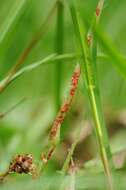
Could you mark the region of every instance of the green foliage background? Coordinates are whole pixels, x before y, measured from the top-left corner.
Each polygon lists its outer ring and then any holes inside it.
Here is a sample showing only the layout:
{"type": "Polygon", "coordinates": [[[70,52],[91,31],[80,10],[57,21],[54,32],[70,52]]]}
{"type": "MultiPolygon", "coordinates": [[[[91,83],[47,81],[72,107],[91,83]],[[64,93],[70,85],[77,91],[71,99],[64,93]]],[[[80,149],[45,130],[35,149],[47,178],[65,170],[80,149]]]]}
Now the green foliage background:
{"type": "MultiPolygon", "coordinates": [[[[55,117],[55,94],[56,90],[55,71],[55,63],[38,67],[34,70],[23,75],[9,85],[7,89],[0,95],[0,111],[3,112],[23,98],[26,97],[26,101],[11,112],[7,116],[0,120],[0,172],[5,171],[13,155],[20,153],[33,153],[36,161],[38,162],[41,152],[47,143],[48,131],[55,117]]],[[[5,0],[0,2],[0,79],[2,80],[11,67],[16,61],[44,20],[50,9],[55,1],[53,0],[5,0]]],[[[125,112],[126,102],[126,83],[120,74],[111,63],[110,59],[98,59],[98,73],[103,109],[106,114],[106,122],[108,126],[117,113],[125,112]]],[[[112,40],[119,53],[121,53],[125,58],[126,46],[125,42],[126,38],[125,32],[126,30],[125,19],[125,13],[126,1],[110,0],[106,1],[102,15],[100,24],[103,30],[112,40]]],[[[58,189],[58,187],[52,187],[59,183],[60,177],[56,171],[61,169],[62,163],[65,158],[64,154],[61,156],[56,156],[49,164],[44,174],[37,181],[32,181],[31,176],[21,175],[12,175],[6,183],[1,185],[0,189],[4,190],[19,189],[35,190],[40,189],[58,189]],[[51,183],[50,187],[47,186],[51,183]]],[[[62,141],[70,138],[72,127],[75,120],[78,127],[84,117],[87,118],[91,121],[91,116],[87,107],[86,94],[80,81],[77,94],[73,104],[72,110],[68,115],[63,126],[61,135],[62,141]],[[81,117],[76,119],[77,110],[81,117]]],[[[45,57],[55,52],[56,28],[56,16],[53,17],[48,31],[31,52],[23,66],[28,65],[45,57]]],[[[92,184],[97,184],[93,189],[103,189],[104,180],[103,173],[96,171],[90,172],[83,168],[78,175],[77,184],[77,189],[92,189],[92,184]]],[[[73,27],[67,3],[65,3],[64,34],[64,53],[71,53],[76,51],[75,40],[73,27]]],[[[74,68],[74,61],[66,61],[62,63],[62,72],[61,96],[60,98],[62,102],[65,99],[69,86],[70,77],[74,68]]],[[[119,128],[116,133],[110,135],[110,142],[112,147],[112,151],[125,150],[126,136],[125,123],[124,127],[119,128]]],[[[89,1],[77,0],[82,17],[87,19],[90,23],[97,4],[97,0],[87,0],[89,1]]],[[[121,180],[122,189],[125,189],[125,164],[124,167],[119,174],[117,171],[118,180],[121,180]]],[[[99,46],[98,55],[105,54],[104,49],[100,44],[99,46]]],[[[117,124],[109,126],[113,131],[118,128],[117,124]]],[[[58,147],[57,155],[62,153],[62,145],[58,147]]],[[[78,155],[75,155],[75,159],[81,159],[81,154],[78,150],[78,155]]],[[[81,151],[85,152],[85,146],[81,151]]],[[[94,133],[91,138],[94,140],[94,133]]],[[[90,152],[93,152],[92,147],[90,152]]]]}

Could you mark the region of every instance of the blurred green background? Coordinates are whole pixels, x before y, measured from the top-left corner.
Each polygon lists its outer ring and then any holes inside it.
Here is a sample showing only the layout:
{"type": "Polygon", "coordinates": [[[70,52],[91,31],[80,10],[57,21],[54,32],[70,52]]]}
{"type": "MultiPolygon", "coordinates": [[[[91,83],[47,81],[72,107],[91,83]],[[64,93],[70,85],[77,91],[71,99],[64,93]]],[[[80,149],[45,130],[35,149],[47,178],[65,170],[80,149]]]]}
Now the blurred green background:
{"type": "MultiPolygon", "coordinates": [[[[55,63],[45,65],[23,75],[9,85],[9,86],[0,96],[0,111],[4,112],[23,98],[27,100],[21,104],[6,116],[0,120],[0,172],[5,171],[13,155],[20,153],[32,153],[36,161],[39,160],[41,152],[48,142],[48,133],[52,123],[56,115],[55,110],[55,93],[56,89],[55,72],[55,63]]],[[[2,80],[20,55],[39,28],[45,19],[55,0],[0,0],[0,79],[2,80]]],[[[86,94],[83,89],[83,85],[81,81],[71,110],[64,122],[61,135],[61,145],[59,146],[53,159],[49,164],[46,170],[45,175],[42,179],[35,182],[32,181],[30,176],[22,175],[20,176],[12,175],[6,183],[1,185],[0,189],[25,189],[29,190],[36,189],[48,189],[47,184],[51,183],[52,174],[55,181],[56,170],[60,170],[65,159],[67,151],[74,139],[77,127],[83,124],[84,132],[87,136],[80,142],[75,151],[74,159],[82,165],[97,155],[97,151],[94,133],[86,134],[86,129],[87,125],[92,126],[91,117],[87,107],[87,99],[86,94]]],[[[117,167],[118,168],[125,166],[126,128],[126,83],[117,71],[109,61],[98,60],[98,75],[102,101],[102,105],[109,133],[110,140],[113,152],[119,152],[115,158],[117,167]]],[[[126,38],[126,24],[125,13],[126,1],[110,0],[106,1],[100,23],[104,31],[110,36],[118,50],[125,56],[126,48],[125,42],[126,38]]],[[[33,50],[25,61],[23,66],[28,65],[45,57],[55,52],[56,28],[56,14],[52,19],[49,29],[33,50]]],[[[76,51],[73,27],[67,3],[65,0],[64,35],[64,47],[63,53],[71,53],[76,51]]],[[[65,98],[70,85],[69,83],[74,67],[74,61],[62,62],[61,89],[61,103],[65,98]]],[[[90,22],[93,15],[98,1],[96,0],[77,0],[82,16],[87,18],[90,22]]],[[[91,189],[90,186],[94,179],[97,184],[97,174],[93,178],[88,172],[85,174],[82,166],[82,173],[80,178],[78,184],[83,184],[77,189],[91,189]],[[83,175],[83,180],[80,179],[83,175]]],[[[104,53],[103,48],[99,46],[99,55],[104,53]]],[[[123,179],[120,177],[123,187],[123,179]]],[[[104,181],[101,176],[99,180],[104,181]]]]}

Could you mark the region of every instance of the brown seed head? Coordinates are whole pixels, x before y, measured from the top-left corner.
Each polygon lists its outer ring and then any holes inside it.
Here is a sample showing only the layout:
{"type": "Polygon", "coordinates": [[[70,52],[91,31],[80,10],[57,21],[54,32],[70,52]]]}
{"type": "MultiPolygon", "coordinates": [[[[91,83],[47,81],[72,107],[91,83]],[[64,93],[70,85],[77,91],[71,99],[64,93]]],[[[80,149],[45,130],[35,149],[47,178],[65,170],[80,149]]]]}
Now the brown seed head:
{"type": "Polygon", "coordinates": [[[14,158],[10,164],[9,169],[10,172],[23,173],[32,173],[33,167],[33,159],[32,155],[28,154],[23,154],[25,155],[18,155],[14,158]]]}

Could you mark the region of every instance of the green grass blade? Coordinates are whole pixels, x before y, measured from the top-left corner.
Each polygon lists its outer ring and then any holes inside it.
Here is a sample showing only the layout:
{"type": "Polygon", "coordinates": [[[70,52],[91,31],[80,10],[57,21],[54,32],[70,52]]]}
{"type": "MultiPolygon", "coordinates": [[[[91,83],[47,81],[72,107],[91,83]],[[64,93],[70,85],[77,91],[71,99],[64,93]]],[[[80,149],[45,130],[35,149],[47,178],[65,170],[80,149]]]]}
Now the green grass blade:
{"type": "MultiPolygon", "coordinates": [[[[23,67],[17,72],[12,76],[8,82],[8,85],[7,83],[6,87],[10,85],[11,83],[12,82],[16,80],[16,79],[20,77],[24,74],[38,68],[39,67],[43,65],[43,66],[47,64],[57,64],[57,61],[64,61],[64,63],[67,62],[69,64],[71,64],[71,61],[81,58],[82,56],[81,54],[73,53],[69,53],[58,55],[56,53],[54,54],[49,55],[41,60],[35,62],[27,66],[23,67]]],[[[104,55],[99,55],[97,56],[97,60],[102,61],[109,61],[111,60],[109,56],[102,54],[104,55]]],[[[5,78],[1,81],[0,82],[0,87],[4,86],[6,82],[7,78],[5,78]]],[[[124,60],[125,62],[126,58],[122,57],[120,58],[124,60]]]]}
{"type": "MultiPolygon", "coordinates": [[[[58,54],[62,54],[63,52],[63,47],[64,35],[64,31],[63,33],[64,29],[63,30],[64,26],[64,6],[62,0],[58,0],[57,3],[57,19],[56,36],[56,51],[58,54]]],[[[55,98],[56,114],[58,110],[59,110],[61,102],[60,100],[61,96],[60,97],[61,85],[62,69],[62,61],[58,60],[55,66],[55,98]]]]}
{"type": "MultiPolygon", "coordinates": [[[[94,34],[97,38],[97,39],[101,45],[104,49],[107,54],[107,55],[109,58],[109,59],[113,65],[122,76],[125,80],[126,78],[126,61],[125,56],[122,55],[116,47],[112,40],[109,37],[104,31],[101,26],[95,27],[91,26],[93,27],[91,27],[93,32],[94,32],[94,34]]],[[[91,25],[90,24],[86,19],[85,17],[84,19],[84,21],[86,25],[87,26],[91,25]]],[[[94,24],[93,22],[92,26],[94,24]]]]}
{"type": "Polygon", "coordinates": [[[109,189],[113,189],[112,175],[111,172],[112,165],[111,154],[108,138],[106,128],[104,122],[99,99],[98,88],[95,78],[96,78],[96,73],[93,66],[92,65],[92,60],[91,55],[89,49],[86,44],[87,44],[86,40],[86,31],[84,27],[83,23],[80,16],[75,4],[73,0],[71,0],[70,3],[70,7],[71,13],[73,20],[76,36],[78,40],[82,53],[82,57],[83,61],[82,68],[83,75],[89,97],[91,107],[93,115],[95,125],[95,129],[97,138],[97,142],[98,142],[101,159],[103,163],[105,173],[107,176],[108,181],[109,189]]]}
{"type": "Polygon", "coordinates": [[[74,142],[72,144],[69,151],[65,161],[63,165],[62,170],[63,174],[67,174],[65,173],[68,172],[69,166],[71,160],[75,149],[80,140],[81,128],[82,127],[80,127],[77,132],[76,138],[74,142]]]}
{"type": "MultiPolygon", "coordinates": [[[[73,60],[77,57],[79,56],[76,54],[64,54],[62,55],[52,54],[50,55],[49,55],[41,60],[37,61],[36,62],[22,68],[11,77],[8,82],[6,86],[6,87],[11,84],[11,82],[15,81],[16,79],[20,77],[24,74],[38,68],[39,67],[43,65],[51,63],[55,63],[56,65],[57,61],[66,61],[73,60]]],[[[5,78],[1,81],[0,82],[0,87],[3,88],[5,86],[6,82],[8,79],[9,78],[5,78]]]]}
{"type": "Polygon", "coordinates": [[[97,37],[99,41],[105,50],[106,52],[109,56],[111,60],[111,62],[116,68],[125,79],[126,79],[126,61],[121,54],[120,55],[118,51],[115,47],[113,43],[110,39],[101,28],[99,28],[95,30],[97,37]]]}

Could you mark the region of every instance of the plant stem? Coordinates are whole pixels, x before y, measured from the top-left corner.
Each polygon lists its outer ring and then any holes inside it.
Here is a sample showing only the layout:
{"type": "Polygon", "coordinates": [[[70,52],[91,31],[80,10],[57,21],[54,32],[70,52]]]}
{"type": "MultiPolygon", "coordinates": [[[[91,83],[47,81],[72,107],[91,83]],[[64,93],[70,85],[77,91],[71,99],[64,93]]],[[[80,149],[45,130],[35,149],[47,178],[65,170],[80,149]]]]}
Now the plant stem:
{"type": "Polygon", "coordinates": [[[26,98],[22,98],[21,100],[14,105],[12,106],[6,111],[2,113],[0,113],[0,119],[4,119],[2,118],[4,117],[14,110],[15,109],[20,105],[26,101],[26,98]]]}
{"type": "MultiPolygon", "coordinates": [[[[62,54],[63,52],[63,44],[64,34],[63,30],[64,24],[64,6],[62,0],[58,0],[57,3],[57,24],[56,31],[57,29],[56,34],[56,53],[58,54],[62,54]]],[[[59,109],[61,104],[60,98],[62,97],[60,97],[61,85],[62,68],[62,63],[59,59],[59,62],[58,60],[55,66],[55,98],[56,112],[56,114],[59,109]]]]}
{"type": "Polygon", "coordinates": [[[67,174],[65,173],[67,172],[69,168],[69,164],[71,160],[75,149],[80,140],[81,128],[82,127],[80,127],[77,132],[76,139],[75,140],[72,144],[69,151],[64,163],[62,169],[63,174],[67,174]]]}
{"type": "Polygon", "coordinates": [[[54,152],[56,148],[60,141],[60,130],[62,123],[63,123],[67,113],[68,113],[71,107],[72,102],[77,89],[80,76],[80,65],[77,65],[73,73],[71,80],[71,86],[69,92],[69,93],[66,99],[63,103],[53,123],[50,133],[49,138],[50,142],[49,146],[50,145],[49,149],[45,157],[45,154],[42,154],[42,160],[46,165],[50,159],[51,159],[54,152]]]}
{"type": "Polygon", "coordinates": [[[97,74],[95,69],[94,71],[94,67],[92,61],[92,55],[85,39],[86,38],[86,34],[84,26],[82,21],[75,4],[74,1],[75,0],[70,0],[70,8],[73,21],[77,38],[79,43],[79,47],[81,48],[82,54],[82,58],[83,62],[82,67],[82,72],[84,81],[86,84],[86,86],[89,98],[94,121],[97,140],[99,148],[99,150],[101,158],[104,168],[105,173],[107,177],[108,184],[108,188],[111,190],[113,190],[113,186],[111,170],[113,166],[111,155],[110,147],[109,144],[108,137],[104,121],[101,106],[100,98],[99,94],[99,90],[96,78],[97,74]]]}

